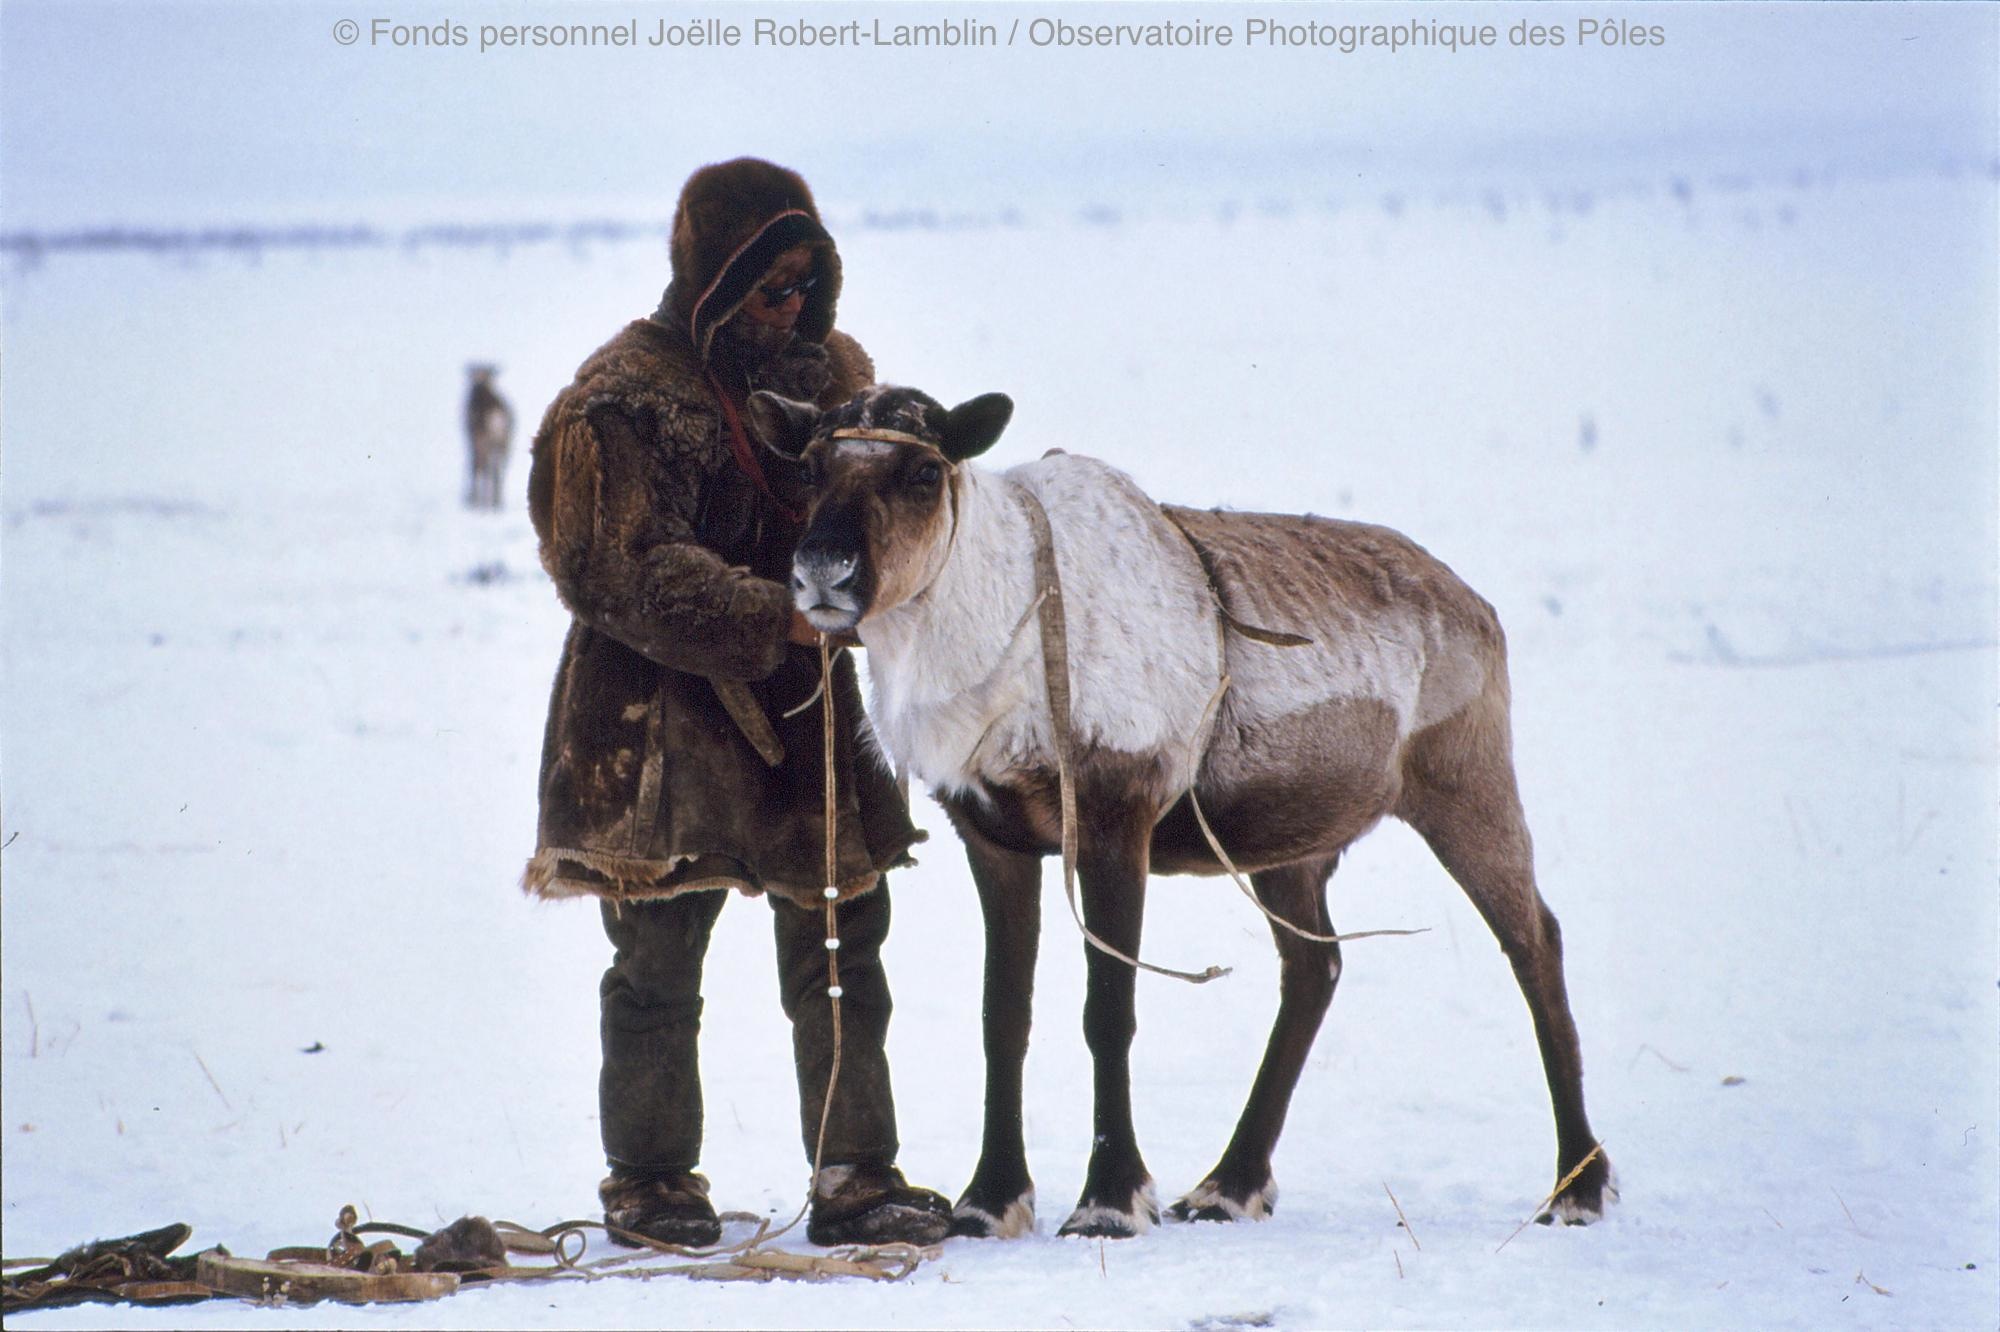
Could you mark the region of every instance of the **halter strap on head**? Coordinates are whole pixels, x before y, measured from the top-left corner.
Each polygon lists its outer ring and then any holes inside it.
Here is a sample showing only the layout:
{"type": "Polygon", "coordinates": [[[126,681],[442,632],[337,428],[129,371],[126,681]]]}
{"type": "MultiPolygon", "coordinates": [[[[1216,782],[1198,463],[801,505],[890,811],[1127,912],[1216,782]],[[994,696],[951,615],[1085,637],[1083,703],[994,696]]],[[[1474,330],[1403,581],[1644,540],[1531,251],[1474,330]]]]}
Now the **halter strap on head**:
{"type": "Polygon", "coordinates": [[[837,440],[848,439],[895,443],[914,444],[941,451],[937,444],[911,433],[871,427],[850,427],[833,430],[830,437],[837,440]]]}

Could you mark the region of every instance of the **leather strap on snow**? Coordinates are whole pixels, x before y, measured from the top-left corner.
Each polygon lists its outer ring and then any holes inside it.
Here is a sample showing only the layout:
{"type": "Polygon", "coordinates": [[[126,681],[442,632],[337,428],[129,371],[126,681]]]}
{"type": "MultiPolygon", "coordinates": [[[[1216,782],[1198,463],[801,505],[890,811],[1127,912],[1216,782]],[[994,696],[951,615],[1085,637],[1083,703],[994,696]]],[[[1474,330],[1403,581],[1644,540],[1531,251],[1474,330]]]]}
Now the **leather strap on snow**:
{"type": "Polygon", "coordinates": [[[731,1212],[724,1219],[756,1222],[756,1231],[738,1243],[699,1249],[669,1244],[593,1221],[565,1221],[538,1231],[510,1222],[468,1216],[436,1233],[386,1222],[358,1223],[353,1207],[342,1207],[335,1236],[325,1244],[281,1247],[260,1259],[235,1257],[219,1245],[186,1257],[169,1256],[193,1234],[184,1223],[117,1240],[92,1241],[55,1259],[7,1260],[2,1306],[9,1318],[19,1312],[88,1303],[181,1304],[231,1295],[264,1303],[306,1305],[322,1300],[351,1304],[432,1300],[475,1285],[559,1280],[648,1279],[668,1274],[701,1280],[751,1281],[853,1279],[900,1281],[941,1251],[904,1243],[847,1246],[824,1253],[796,1253],[767,1247],[780,1234],[769,1219],[731,1212]],[[590,1230],[610,1234],[635,1251],[584,1261],[590,1230]],[[424,1240],[411,1255],[391,1242],[365,1239],[378,1233],[424,1240]],[[476,1242],[430,1251],[455,1232],[476,1242]],[[514,1263],[510,1255],[525,1255],[537,1261],[514,1263]],[[670,1256],[694,1261],[662,1264],[670,1256]]]}
{"type": "Polygon", "coordinates": [[[1135,968],[1199,985],[1229,973],[1229,969],[1211,965],[1201,972],[1179,971],[1151,964],[1122,952],[1093,933],[1083,921],[1077,899],[1078,812],[1074,786],[1072,718],[1066,632],[1060,581],[1048,517],[1038,498],[1024,486],[1013,489],[1029,522],[1034,541],[1034,566],[1045,675],[1055,745],[1062,826],[1063,879],[1065,895],[1079,930],[1092,947],[1135,968]]]}

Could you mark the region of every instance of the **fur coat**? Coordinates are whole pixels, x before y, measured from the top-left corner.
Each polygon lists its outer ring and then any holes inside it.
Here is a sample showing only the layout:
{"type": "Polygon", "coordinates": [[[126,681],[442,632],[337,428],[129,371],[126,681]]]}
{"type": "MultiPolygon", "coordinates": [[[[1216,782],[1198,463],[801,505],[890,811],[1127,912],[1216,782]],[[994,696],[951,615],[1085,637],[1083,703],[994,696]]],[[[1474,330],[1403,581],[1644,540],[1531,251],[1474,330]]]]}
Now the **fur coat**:
{"type": "MultiPolygon", "coordinates": [[[[817,908],[825,885],[823,715],[817,702],[787,719],[818,687],[818,650],[788,643],[790,556],[801,534],[799,479],[765,453],[762,485],[737,460],[718,388],[733,401],[762,386],[836,405],[873,380],[873,366],[858,344],[831,328],[839,268],[824,257],[792,353],[744,372],[715,334],[775,256],[759,250],[818,230],[809,202],[750,200],[748,237],[703,237],[720,272],[703,271],[701,248],[682,237],[702,172],[685,192],[674,244],[675,278],[657,315],[631,323],[591,356],[550,406],[533,443],[529,496],[543,564],[573,617],[554,684],[541,761],[538,842],[522,884],[537,896],[647,900],[712,888],[764,889],[817,908]],[[784,750],[781,762],[769,763],[721,701],[716,681],[742,681],[784,750]],[[740,291],[725,309],[714,302],[735,285],[740,291]]],[[[845,896],[867,890],[921,838],[873,746],[848,652],[834,656],[839,887],[845,896]]]]}

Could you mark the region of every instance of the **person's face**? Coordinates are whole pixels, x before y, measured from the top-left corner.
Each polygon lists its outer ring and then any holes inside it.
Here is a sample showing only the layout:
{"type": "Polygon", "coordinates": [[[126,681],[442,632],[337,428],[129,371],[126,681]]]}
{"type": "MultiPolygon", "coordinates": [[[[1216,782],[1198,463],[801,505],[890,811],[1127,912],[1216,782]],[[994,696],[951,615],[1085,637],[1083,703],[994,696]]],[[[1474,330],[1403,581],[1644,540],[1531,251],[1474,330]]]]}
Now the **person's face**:
{"type": "Polygon", "coordinates": [[[790,334],[803,308],[815,267],[811,251],[803,245],[785,251],[773,264],[740,308],[740,312],[754,325],[790,334]]]}

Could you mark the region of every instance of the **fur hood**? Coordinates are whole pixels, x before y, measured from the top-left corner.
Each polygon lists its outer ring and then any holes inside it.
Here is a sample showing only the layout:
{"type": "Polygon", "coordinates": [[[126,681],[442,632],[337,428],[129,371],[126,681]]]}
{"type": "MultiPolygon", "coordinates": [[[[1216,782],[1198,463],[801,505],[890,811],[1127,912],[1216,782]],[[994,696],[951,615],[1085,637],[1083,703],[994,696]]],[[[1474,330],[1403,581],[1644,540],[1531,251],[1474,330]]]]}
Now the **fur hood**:
{"type": "Polygon", "coordinates": [[[833,330],[842,269],[835,245],[822,225],[809,188],[796,172],[760,159],[745,157],[700,168],[687,180],[677,206],[670,246],[672,281],[654,318],[686,332],[703,364],[708,361],[715,332],[734,315],[778,256],[800,244],[812,249],[818,282],[807,296],[796,328],[799,338],[817,345],[833,330]]]}

